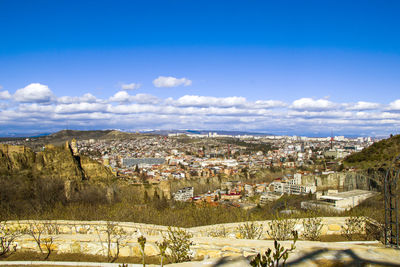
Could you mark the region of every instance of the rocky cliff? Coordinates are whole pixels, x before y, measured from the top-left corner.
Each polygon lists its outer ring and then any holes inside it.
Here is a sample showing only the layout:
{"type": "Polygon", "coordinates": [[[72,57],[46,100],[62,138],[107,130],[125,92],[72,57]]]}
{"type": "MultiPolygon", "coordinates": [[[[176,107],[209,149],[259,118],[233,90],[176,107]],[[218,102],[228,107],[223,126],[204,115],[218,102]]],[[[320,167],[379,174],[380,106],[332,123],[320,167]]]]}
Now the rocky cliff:
{"type": "Polygon", "coordinates": [[[110,169],[94,160],[93,160],[88,157],[84,156],[80,156],[80,165],[86,178],[90,180],[96,181],[103,180],[107,180],[113,177],[113,174],[112,174],[110,169]]]}
{"type": "Polygon", "coordinates": [[[0,145],[0,175],[12,175],[20,173],[30,174],[34,177],[38,177],[61,178],[61,179],[78,181],[85,180],[91,180],[95,181],[100,180],[111,179],[113,176],[112,172],[107,168],[101,164],[86,157],[74,156],[71,150],[68,146],[61,147],[57,147],[50,145],[46,146],[43,151],[35,153],[28,148],[24,147],[23,150],[19,147],[7,145],[0,145]]]}
{"type": "Polygon", "coordinates": [[[20,146],[16,146],[0,145],[0,174],[8,174],[12,172],[19,172],[29,168],[35,160],[35,153],[28,148],[20,149],[19,150],[20,146]]]}

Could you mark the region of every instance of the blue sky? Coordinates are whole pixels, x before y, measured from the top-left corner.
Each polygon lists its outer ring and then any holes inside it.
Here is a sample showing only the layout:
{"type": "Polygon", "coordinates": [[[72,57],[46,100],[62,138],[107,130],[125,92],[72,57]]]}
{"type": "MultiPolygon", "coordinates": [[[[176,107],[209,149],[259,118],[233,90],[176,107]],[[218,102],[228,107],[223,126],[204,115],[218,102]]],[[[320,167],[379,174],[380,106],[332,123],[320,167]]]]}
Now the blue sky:
{"type": "Polygon", "coordinates": [[[338,135],[385,135],[399,132],[400,120],[400,38],[400,1],[153,1],[0,1],[0,135],[56,131],[68,127],[76,129],[95,129],[112,128],[137,130],[142,129],[221,129],[259,131],[278,134],[325,135],[333,131],[338,135]]]}

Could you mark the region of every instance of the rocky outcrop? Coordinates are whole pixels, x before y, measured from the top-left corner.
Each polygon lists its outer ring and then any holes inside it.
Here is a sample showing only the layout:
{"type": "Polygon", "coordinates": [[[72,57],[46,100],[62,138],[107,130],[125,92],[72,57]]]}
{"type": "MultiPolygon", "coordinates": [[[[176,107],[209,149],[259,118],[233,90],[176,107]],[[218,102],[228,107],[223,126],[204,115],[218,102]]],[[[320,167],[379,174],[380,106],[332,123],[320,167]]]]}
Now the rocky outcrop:
{"type": "Polygon", "coordinates": [[[0,174],[7,174],[11,172],[19,172],[26,169],[30,168],[34,164],[35,160],[35,153],[28,148],[22,150],[18,149],[13,149],[13,146],[3,145],[0,148],[0,174]]]}
{"type": "Polygon", "coordinates": [[[82,180],[86,178],[80,167],[79,168],[80,164],[72,154],[70,150],[60,147],[47,146],[44,151],[36,153],[35,163],[33,167],[33,172],[40,176],[48,176],[55,177],[68,180],[82,180]]]}
{"type": "Polygon", "coordinates": [[[112,172],[107,168],[101,164],[86,157],[74,156],[71,150],[68,146],[61,147],[57,147],[50,145],[46,146],[41,152],[34,153],[29,148],[19,149],[21,148],[15,149],[14,146],[2,145],[0,148],[0,174],[5,175],[12,175],[24,172],[24,174],[30,174],[34,177],[60,178],[66,180],[78,181],[85,180],[91,180],[95,181],[113,178],[112,172]]]}
{"type": "Polygon", "coordinates": [[[94,181],[112,179],[113,175],[110,169],[107,167],[103,165],[98,163],[97,161],[93,160],[88,157],[84,156],[80,156],[80,164],[84,173],[85,177],[85,178],[90,179],[94,181]]]}

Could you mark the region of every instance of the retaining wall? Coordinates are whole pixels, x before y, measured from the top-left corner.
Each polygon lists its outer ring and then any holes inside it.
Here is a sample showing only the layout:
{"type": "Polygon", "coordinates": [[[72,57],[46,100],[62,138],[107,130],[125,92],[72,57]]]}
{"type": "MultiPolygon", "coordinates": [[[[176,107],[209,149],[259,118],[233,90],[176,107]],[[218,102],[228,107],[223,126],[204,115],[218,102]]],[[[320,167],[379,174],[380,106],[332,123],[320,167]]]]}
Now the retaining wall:
{"type": "MultiPolygon", "coordinates": [[[[40,225],[47,229],[51,229],[50,234],[46,233],[42,237],[52,236],[54,240],[52,247],[56,253],[77,253],[103,255],[107,255],[107,225],[114,224],[123,229],[126,233],[125,237],[120,242],[120,256],[141,256],[140,248],[136,239],[143,234],[147,239],[145,254],[150,256],[159,254],[155,241],[161,241],[168,230],[166,226],[124,222],[88,221],[69,221],[59,220],[57,221],[10,221],[6,223],[10,226],[19,227],[28,227],[29,224],[40,225]]],[[[186,230],[193,234],[193,245],[191,247],[194,258],[230,256],[248,256],[273,246],[273,242],[268,240],[243,240],[237,228],[246,222],[241,223],[236,223],[222,224],[188,228],[186,230]]],[[[345,223],[346,217],[326,217],[322,218],[322,232],[323,235],[339,235],[341,228],[345,223]]],[[[39,251],[34,239],[27,235],[17,238],[18,249],[33,251],[39,251]]],[[[257,224],[263,226],[263,233],[260,239],[269,239],[268,233],[270,221],[258,221],[257,224]]],[[[299,219],[294,227],[299,233],[300,238],[304,230],[301,219],[299,219]]],[[[115,242],[111,242],[111,248],[114,254],[118,246],[115,242]]],[[[291,241],[283,241],[283,244],[289,244],[291,241]]]]}

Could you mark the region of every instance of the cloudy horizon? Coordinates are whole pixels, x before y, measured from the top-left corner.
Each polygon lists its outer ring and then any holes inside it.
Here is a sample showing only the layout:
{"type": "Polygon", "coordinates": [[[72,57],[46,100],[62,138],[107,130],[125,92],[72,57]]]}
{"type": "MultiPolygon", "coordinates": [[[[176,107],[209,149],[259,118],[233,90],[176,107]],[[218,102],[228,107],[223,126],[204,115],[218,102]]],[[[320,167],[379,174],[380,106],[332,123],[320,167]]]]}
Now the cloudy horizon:
{"type": "MultiPolygon", "coordinates": [[[[182,129],[254,131],[276,134],[325,135],[331,131],[338,135],[380,136],[396,133],[400,124],[400,99],[396,99],[388,103],[368,102],[362,101],[341,103],[332,101],[327,98],[318,99],[307,97],[288,102],[277,99],[260,99],[251,101],[242,96],[217,97],[185,94],[177,98],[163,98],[143,92],[139,92],[139,86],[132,82],[129,87],[138,87],[131,89],[126,89],[126,84],[121,84],[121,88],[108,98],[100,98],[88,92],[78,96],[57,96],[51,88],[44,84],[32,83],[11,92],[2,87],[0,93],[1,101],[0,124],[5,125],[9,128],[22,129],[28,133],[41,133],[69,128],[74,129],[125,129],[136,130],[149,129],[172,130],[182,129]]],[[[159,76],[151,82],[159,87],[169,88],[190,86],[193,81],[187,78],[182,78],[159,76]]],[[[6,136],[10,134],[21,133],[21,130],[13,132],[3,128],[0,134],[6,136]]]]}

